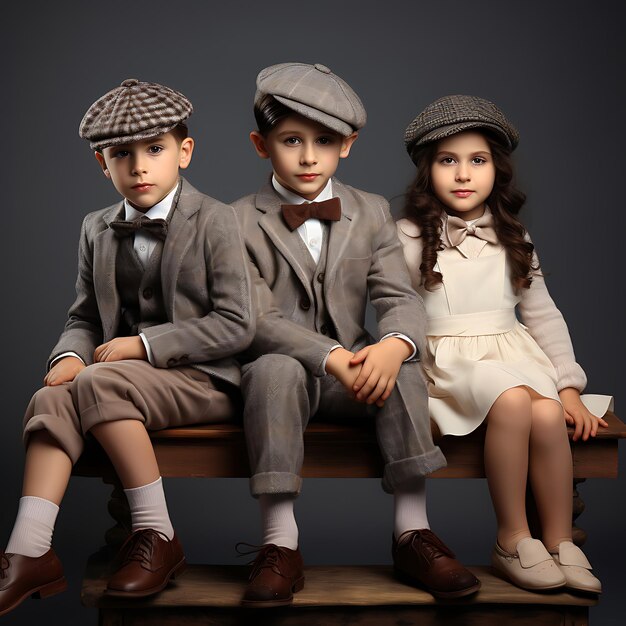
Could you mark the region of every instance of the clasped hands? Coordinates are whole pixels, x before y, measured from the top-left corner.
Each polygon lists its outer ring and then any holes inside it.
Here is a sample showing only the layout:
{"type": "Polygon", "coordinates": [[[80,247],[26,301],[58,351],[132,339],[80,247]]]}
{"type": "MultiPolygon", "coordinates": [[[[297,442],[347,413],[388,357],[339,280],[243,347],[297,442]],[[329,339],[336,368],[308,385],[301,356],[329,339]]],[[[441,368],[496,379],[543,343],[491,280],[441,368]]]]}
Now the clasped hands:
{"type": "Polygon", "coordinates": [[[354,353],[343,348],[337,348],[329,354],[326,364],[327,373],[333,375],[345,388],[348,393],[358,401],[382,407],[393,391],[401,365],[413,352],[412,347],[405,341],[397,337],[389,337],[375,344],[369,345],[354,353]]]}
{"type": "MultiPolygon", "coordinates": [[[[144,344],[139,336],[131,336],[129,337],[118,337],[97,347],[94,352],[94,362],[111,362],[129,359],[147,360],[147,355],[144,344]]],[[[72,381],[85,366],[82,360],[73,356],[68,356],[57,361],[44,377],[44,385],[53,386],[72,381]]]]}

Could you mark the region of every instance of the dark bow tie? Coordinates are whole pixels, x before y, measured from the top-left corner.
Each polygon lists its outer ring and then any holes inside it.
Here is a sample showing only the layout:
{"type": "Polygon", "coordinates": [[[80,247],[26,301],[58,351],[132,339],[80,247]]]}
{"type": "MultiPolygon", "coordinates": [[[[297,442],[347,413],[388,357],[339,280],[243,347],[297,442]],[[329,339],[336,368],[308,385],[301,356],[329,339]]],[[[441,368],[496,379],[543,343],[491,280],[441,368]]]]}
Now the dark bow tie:
{"type": "Polygon", "coordinates": [[[340,199],[335,197],[321,202],[314,202],[299,204],[285,204],[281,205],[282,214],[287,224],[292,231],[296,229],[308,219],[313,218],[324,220],[338,221],[341,217],[341,206],[340,199]]]}
{"type": "Polygon", "coordinates": [[[447,219],[446,230],[451,246],[457,246],[465,240],[466,236],[470,235],[491,243],[497,243],[498,239],[493,224],[493,216],[489,213],[482,216],[472,224],[468,224],[461,218],[454,216],[449,216],[447,219]]]}
{"type": "Polygon", "coordinates": [[[135,220],[129,221],[122,220],[111,222],[110,226],[114,231],[116,236],[122,238],[129,237],[140,231],[147,233],[163,241],[166,237],[168,228],[168,224],[166,220],[158,218],[156,219],[151,219],[145,216],[142,216],[135,220]]]}

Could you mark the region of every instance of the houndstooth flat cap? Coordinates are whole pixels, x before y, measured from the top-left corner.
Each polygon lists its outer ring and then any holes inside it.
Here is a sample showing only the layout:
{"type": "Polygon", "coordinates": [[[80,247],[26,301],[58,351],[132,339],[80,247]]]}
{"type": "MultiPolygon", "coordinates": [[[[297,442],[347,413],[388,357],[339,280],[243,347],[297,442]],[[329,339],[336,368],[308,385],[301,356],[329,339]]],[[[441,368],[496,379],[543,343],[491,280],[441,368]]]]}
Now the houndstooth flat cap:
{"type": "Polygon", "coordinates": [[[90,147],[95,150],[101,150],[107,147],[150,138],[167,132],[188,118],[193,110],[191,102],[181,93],[160,84],[140,81],[136,79],[128,79],[93,103],[85,114],[80,124],[79,135],[90,141],[90,147]]]}
{"type": "Polygon", "coordinates": [[[261,70],[257,77],[257,90],[255,96],[255,104],[259,103],[263,96],[270,95],[290,109],[335,131],[346,137],[366,125],[366,111],[360,99],[350,86],[327,67],[320,64],[313,65],[293,62],[274,65],[261,70]]]}
{"type": "Polygon", "coordinates": [[[404,142],[407,150],[412,159],[416,149],[424,145],[472,128],[484,128],[494,131],[510,150],[514,150],[519,141],[519,133],[508,121],[500,109],[490,101],[478,97],[465,95],[453,95],[443,97],[430,104],[410,123],[405,132],[404,142]]]}

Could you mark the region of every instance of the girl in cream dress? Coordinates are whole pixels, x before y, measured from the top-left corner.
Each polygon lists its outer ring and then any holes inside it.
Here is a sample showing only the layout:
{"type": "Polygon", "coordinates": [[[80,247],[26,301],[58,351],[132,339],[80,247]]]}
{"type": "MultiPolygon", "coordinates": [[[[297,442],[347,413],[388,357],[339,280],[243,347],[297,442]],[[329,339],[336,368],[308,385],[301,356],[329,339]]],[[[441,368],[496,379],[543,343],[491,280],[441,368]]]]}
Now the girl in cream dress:
{"type": "Polygon", "coordinates": [[[405,142],[418,173],[407,194],[406,217],[397,224],[414,288],[422,295],[427,313],[427,349],[422,359],[429,388],[431,414],[443,434],[465,435],[486,420],[485,469],[498,523],[498,535],[491,561],[496,571],[518,585],[532,590],[566,587],[599,594],[601,586],[583,552],[572,543],[572,461],[565,423],[575,425],[574,440],[595,435],[610,401],[603,396],[580,397],[587,380],[581,367],[576,363],[567,326],[548,293],[530,237],[516,217],[526,197],[513,186],[510,154],[520,137],[495,104],[472,96],[449,96],[432,103],[407,128],[405,142]],[[532,539],[526,516],[525,498],[527,479],[531,484],[542,526],[542,539],[532,539]]]}

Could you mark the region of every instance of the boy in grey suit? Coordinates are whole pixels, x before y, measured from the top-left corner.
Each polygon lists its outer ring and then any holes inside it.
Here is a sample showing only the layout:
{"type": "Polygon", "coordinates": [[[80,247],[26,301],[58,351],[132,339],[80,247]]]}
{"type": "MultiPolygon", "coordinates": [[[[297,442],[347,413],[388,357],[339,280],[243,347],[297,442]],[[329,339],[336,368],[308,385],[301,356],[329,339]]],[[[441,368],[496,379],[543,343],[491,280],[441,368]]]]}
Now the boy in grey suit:
{"type": "Polygon", "coordinates": [[[233,417],[233,396],[240,381],[240,370],[232,356],[249,345],[254,331],[250,302],[250,285],[243,245],[233,209],[200,193],[179,176],[179,169],[188,167],[194,146],[184,123],[193,108],[183,94],[161,85],[129,79],[94,103],[83,118],[79,134],[88,140],[103,171],[123,197],[124,201],[86,216],[81,231],[76,297],[61,337],[51,354],[44,387],[33,396],[25,416],[24,438],[27,446],[24,485],[16,523],[1,561],[0,616],[31,595],[49,596],[67,587],[60,563],[51,546],[53,526],[73,465],[83,450],[84,436],[90,432],[107,452],[125,489],[130,506],[133,532],[122,549],[119,566],[108,581],[108,594],[140,598],[158,592],[185,567],[185,558],[169,518],[159,471],[147,431],[199,422],[220,421],[233,417]]]}
{"type": "Polygon", "coordinates": [[[385,463],[382,487],[395,497],[393,556],[396,570],[439,597],[457,597],[476,592],[479,582],[428,528],[423,477],[445,465],[445,458],[432,441],[426,391],[418,360],[425,319],[422,301],[412,289],[389,207],[384,198],[349,187],[333,177],[340,158],[347,157],[366,116],[362,103],[351,87],[322,64],[286,63],[263,69],[256,80],[255,112],[258,128],[250,136],[259,157],[271,159],[274,176],[258,193],[235,201],[252,267],[253,286],[258,303],[257,330],[243,366],[244,423],[252,472],[251,493],[260,499],[263,539],[242,604],[263,607],[288,604],[304,585],[303,564],[298,547],[298,531],[293,512],[294,499],[301,489],[302,435],[310,418],[319,412],[340,417],[375,416],[378,439],[385,463]],[[376,309],[380,341],[374,342],[364,327],[367,296],[376,309]]]}

